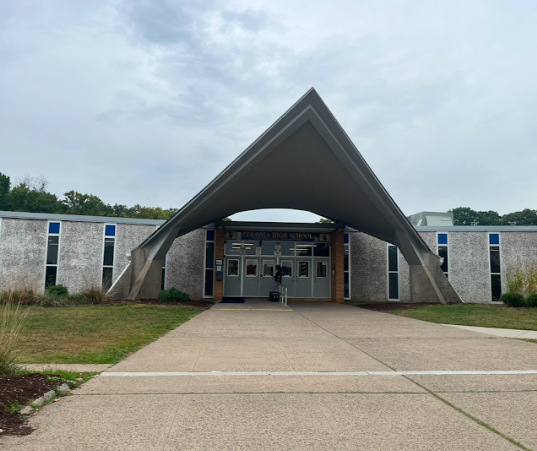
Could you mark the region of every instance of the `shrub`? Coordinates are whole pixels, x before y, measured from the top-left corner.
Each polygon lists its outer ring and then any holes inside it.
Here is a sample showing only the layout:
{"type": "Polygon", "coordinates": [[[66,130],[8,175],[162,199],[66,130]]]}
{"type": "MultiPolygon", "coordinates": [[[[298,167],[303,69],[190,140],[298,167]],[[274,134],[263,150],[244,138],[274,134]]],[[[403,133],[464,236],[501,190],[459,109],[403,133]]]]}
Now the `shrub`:
{"type": "Polygon", "coordinates": [[[525,301],[524,296],[518,293],[506,293],[501,295],[500,300],[501,301],[506,305],[510,307],[524,307],[525,305],[525,301]]]}
{"type": "Polygon", "coordinates": [[[526,262],[518,262],[517,267],[507,273],[507,277],[508,292],[521,294],[525,297],[529,297],[532,293],[537,293],[537,268],[532,263],[526,262]]]}
{"type": "Polygon", "coordinates": [[[172,288],[168,290],[162,290],[158,298],[159,301],[170,302],[187,302],[190,300],[189,295],[175,288],[172,288]]]}
{"type": "Polygon", "coordinates": [[[89,285],[72,298],[80,303],[87,304],[102,304],[108,301],[109,298],[104,290],[100,286],[96,285],[89,285]]]}
{"type": "Polygon", "coordinates": [[[48,287],[46,291],[46,294],[54,296],[63,297],[65,297],[69,295],[67,287],[64,286],[60,284],[57,285],[48,287]]]}
{"type": "Polygon", "coordinates": [[[529,307],[537,307],[537,293],[533,293],[527,298],[526,302],[526,306],[529,307]]]}

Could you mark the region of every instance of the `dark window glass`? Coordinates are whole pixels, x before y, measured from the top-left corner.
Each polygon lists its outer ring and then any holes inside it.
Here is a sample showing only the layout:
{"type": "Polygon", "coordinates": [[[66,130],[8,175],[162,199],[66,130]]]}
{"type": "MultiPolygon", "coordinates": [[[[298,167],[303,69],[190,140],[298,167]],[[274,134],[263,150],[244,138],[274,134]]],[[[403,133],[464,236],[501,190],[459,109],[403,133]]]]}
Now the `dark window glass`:
{"type": "Polygon", "coordinates": [[[113,268],[103,268],[102,286],[104,290],[108,290],[111,286],[112,284],[113,268]]]}
{"type": "Polygon", "coordinates": [[[317,262],[316,267],[316,277],[321,278],[326,278],[327,276],[327,267],[326,263],[321,262],[317,262]]]}
{"type": "Polygon", "coordinates": [[[296,255],[297,256],[311,256],[312,254],[312,244],[310,243],[295,243],[296,255]]]}
{"type": "Polygon", "coordinates": [[[492,245],[499,245],[499,234],[490,234],[489,237],[489,244],[492,245]]]}
{"type": "Polygon", "coordinates": [[[349,251],[348,246],[345,246],[344,263],[344,271],[349,271],[349,251]]]}
{"type": "Polygon", "coordinates": [[[398,299],[399,297],[398,277],[398,273],[390,273],[389,276],[389,299],[398,299]]]}
{"type": "Polygon", "coordinates": [[[293,273],[292,268],[292,261],[281,261],[280,265],[282,270],[283,276],[286,277],[292,277],[293,273]]]}
{"type": "Polygon", "coordinates": [[[105,228],[105,236],[108,236],[115,237],[116,233],[116,226],[114,225],[106,225],[105,228]]]}
{"type": "Polygon", "coordinates": [[[388,270],[391,271],[396,271],[398,270],[397,251],[397,247],[395,246],[390,245],[388,248],[388,270]]]}
{"type": "Polygon", "coordinates": [[[59,234],[60,232],[60,223],[51,223],[53,222],[49,223],[49,234],[59,234]]]}
{"type": "Polygon", "coordinates": [[[439,246],[438,249],[438,255],[442,258],[444,259],[441,268],[444,273],[448,272],[448,250],[447,246],[439,246]]]}
{"type": "Polygon", "coordinates": [[[113,260],[114,256],[114,242],[115,240],[111,238],[105,238],[105,245],[104,252],[103,265],[106,266],[113,266],[114,262],[113,260]]]}
{"type": "Polygon", "coordinates": [[[57,267],[55,266],[47,266],[46,269],[45,286],[47,287],[54,286],[56,285],[57,273],[57,267]]]}
{"type": "Polygon", "coordinates": [[[205,296],[213,296],[213,271],[211,268],[210,270],[206,270],[205,275],[205,285],[204,292],[205,296]]]}
{"type": "Polygon", "coordinates": [[[349,234],[344,234],[344,243],[347,244],[349,243],[349,234]]]}
{"type": "Polygon", "coordinates": [[[162,290],[166,289],[165,288],[165,286],[166,270],[164,266],[162,269],[161,289],[162,290]]]}
{"type": "Polygon", "coordinates": [[[501,276],[498,274],[492,274],[491,277],[491,287],[492,301],[499,301],[500,297],[502,293],[501,286],[501,276]]]}
{"type": "Polygon", "coordinates": [[[206,243],[206,268],[213,268],[214,266],[214,243],[206,243]]]}
{"type": "Polygon", "coordinates": [[[501,272],[500,261],[500,255],[499,246],[491,246],[490,249],[490,259],[491,273],[499,273],[501,272]]]}
{"type": "Polygon", "coordinates": [[[215,231],[213,230],[207,230],[206,235],[206,240],[209,241],[214,241],[215,239],[215,231]]]}
{"type": "Polygon", "coordinates": [[[349,274],[350,273],[346,272],[344,274],[344,289],[345,293],[344,294],[345,298],[348,298],[349,296],[350,291],[349,282],[349,274]]]}
{"type": "Polygon", "coordinates": [[[47,260],[47,264],[57,264],[58,262],[59,236],[50,236],[48,237],[47,260]]]}
{"type": "MultiPolygon", "coordinates": [[[[327,243],[316,243],[314,249],[314,256],[326,256],[326,257],[330,256],[330,245],[327,243]]],[[[303,253],[299,254],[302,255],[302,254],[303,253]]]]}
{"type": "Polygon", "coordinates": [[[448,235],[446,234],[438,234],[438,244],[443,245],[447,245],[448,243],[448,235]]]}

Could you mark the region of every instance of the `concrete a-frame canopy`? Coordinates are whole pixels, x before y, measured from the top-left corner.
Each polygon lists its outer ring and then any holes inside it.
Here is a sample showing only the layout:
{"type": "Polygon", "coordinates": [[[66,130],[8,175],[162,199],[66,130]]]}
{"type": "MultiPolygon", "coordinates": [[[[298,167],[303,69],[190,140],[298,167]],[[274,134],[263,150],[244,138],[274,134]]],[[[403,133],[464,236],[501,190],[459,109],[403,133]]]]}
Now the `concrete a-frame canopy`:
{"type": "Polygon", "coordinates": [[[312,88],[218,176],[169,220],[132,252],[131,262],[110,290],[111,295],[120,298],[156,297],[160,289],[162,261],[176,238],[202,226],[242,211],[267,208],[284,208],[306,210],[331,219],[398,246],[410,265],[411,299],[415,302],[438,302],[442,303],[461,302],[440,268],[440,258],[432,253],[379,181],[316,91],[312,88]]]}

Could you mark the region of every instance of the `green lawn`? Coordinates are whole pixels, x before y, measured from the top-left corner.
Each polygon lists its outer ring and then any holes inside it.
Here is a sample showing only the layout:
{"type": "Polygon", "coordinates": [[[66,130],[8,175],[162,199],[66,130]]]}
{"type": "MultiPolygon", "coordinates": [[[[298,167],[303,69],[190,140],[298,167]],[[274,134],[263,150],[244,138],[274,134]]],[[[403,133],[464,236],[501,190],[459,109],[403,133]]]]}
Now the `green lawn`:
{"type": "Polygon", "coordinates": [[[115,306],[105,306],[91,305],[49,308],[31,307],[21,334],[17,356],[17,362],[24,363],[116,363],[128,355],[180,325],[203,311],[199,308],[177,305],[170,306],[131,304],[123,304],[115,306]]]}
{"type": "Polygon", "coordinates": [[[435,323],[450,324],[472,326],[530,330],[537,330],[537,309],[517,309],[504,307],[470,304],[459,304],[455,305],[439,305],[396,310],[389,311],[389,313],[435,323]]]}

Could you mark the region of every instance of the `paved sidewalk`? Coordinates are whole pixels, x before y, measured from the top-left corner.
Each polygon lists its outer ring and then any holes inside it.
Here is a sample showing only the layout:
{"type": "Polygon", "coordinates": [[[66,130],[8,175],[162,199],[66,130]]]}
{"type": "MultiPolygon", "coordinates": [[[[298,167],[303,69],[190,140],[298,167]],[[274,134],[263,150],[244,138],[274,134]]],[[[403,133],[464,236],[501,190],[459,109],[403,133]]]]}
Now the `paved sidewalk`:
{"type": "Polygon", "coordinates": [[[88,450],[279,450],[518,450],[517,441],[529,449],[537,449],[537,431],[534,426],[537,408],[537,349],[533,343],[502,338],[334,303],[290,303],[291,312],[251,310],[208,310],[74,391],[73,395],[46,407],[29,421],[37,430],[27,437],[0,437],[1,450],[65,451],[88,450]]]}
{"type": "Polygon", "coordinates": [[[501,337],[509,338],[526,339],[533,339],[537,340],[537,331],[510,329],[481,327],[470,326],[452,325],[446,324],[447,326],[454,327],[475,332],[487,334],[496,336],[501,337]]]}

